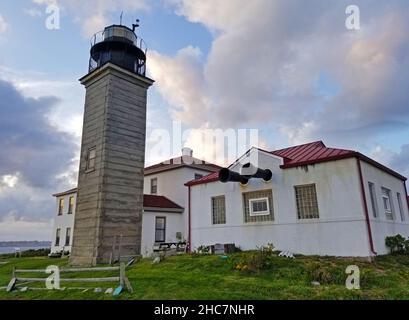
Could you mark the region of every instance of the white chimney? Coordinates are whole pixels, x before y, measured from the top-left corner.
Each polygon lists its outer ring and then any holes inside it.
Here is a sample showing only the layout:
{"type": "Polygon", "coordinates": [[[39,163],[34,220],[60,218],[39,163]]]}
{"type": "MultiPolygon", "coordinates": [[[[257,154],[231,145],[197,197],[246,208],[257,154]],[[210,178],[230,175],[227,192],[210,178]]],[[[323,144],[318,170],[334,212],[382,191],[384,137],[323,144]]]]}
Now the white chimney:
{"type": "Polygon", "coordinates": [[[186,156],[191,157],[193,156],[193,150],[189,148],[185,147],[186,148],[182,148],[182,156],[186,156]]]}

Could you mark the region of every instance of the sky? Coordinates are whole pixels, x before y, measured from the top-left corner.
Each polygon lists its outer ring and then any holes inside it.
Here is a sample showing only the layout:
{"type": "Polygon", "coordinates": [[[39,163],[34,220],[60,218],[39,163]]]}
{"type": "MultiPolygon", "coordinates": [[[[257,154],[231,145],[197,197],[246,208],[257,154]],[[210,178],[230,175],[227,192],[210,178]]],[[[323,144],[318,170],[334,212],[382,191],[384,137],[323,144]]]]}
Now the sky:
{"type": "Polygon", "coordinates": [[[409,176],[409,13],[409,2],[405,0],[312,0],[308,1],[294,0],[115,0],[1,0],[0,8],[0,240],[50,240],[56,204],[52,194],[76,186],[85,90],[77,80],[87,73],[91,36],[109,24],[118,24],[123,11],[123,24],[130,26],[137,18],[141,21],[137,32],[148,44],[147,75],[156,81],[148,93],[147,146],[147,165],[180,153],[179,145],[172,146],[165,152],[158,152],[158,131],[170,131],[178,124],[184,134],[180,146],[192,147],[196,156],[223,164],[223,159],[213,159],[214,153],[207,148],[201,133],[207,130],[258,129],[258,146],[270,150],[323,139],[327,146],[357,150],[403,174],[409,176]],[[354,20],[355,29],[347,28],[346,21],[350,15],[345,10],[351,3],[359,8],[359,27],[354,20]],[[50,8],[58,8],[60,14],[58,28],[50,28],[50,8]]]}

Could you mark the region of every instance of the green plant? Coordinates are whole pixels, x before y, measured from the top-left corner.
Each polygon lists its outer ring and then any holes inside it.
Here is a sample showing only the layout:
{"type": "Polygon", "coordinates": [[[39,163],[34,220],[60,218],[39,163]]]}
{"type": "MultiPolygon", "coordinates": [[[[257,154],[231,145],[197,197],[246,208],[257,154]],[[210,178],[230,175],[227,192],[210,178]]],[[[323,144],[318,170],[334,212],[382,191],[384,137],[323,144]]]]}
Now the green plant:
{"type": "Polygon", "coordinates": [[[385,244],[390,250],[391,254],[404,254],[409,252],[409,241],[405,239],[402,235],[399,234],[395,236],[390,236],[385,238],[385,244]]]}
{"type": "Polygon", "coordinates": [[[269,244],[265,246],[258,247],[257,251],[251,251],[243,253],[239,262],[235,265],[234,269],[241,271],[248,271],[257,272],[271,268],[273,263],[272,258],[276,256],[273,244],[269,244]]]}

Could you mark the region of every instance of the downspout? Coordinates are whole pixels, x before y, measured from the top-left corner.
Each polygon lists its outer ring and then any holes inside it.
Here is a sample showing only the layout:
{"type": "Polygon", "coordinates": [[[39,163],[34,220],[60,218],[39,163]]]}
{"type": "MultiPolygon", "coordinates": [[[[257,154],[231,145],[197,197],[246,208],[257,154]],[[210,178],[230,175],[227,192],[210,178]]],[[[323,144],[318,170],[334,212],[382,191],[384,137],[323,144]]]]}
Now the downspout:
{"type": "Polygon", "coordinates": [[[365,192],[364,183],[361,165],[360,159],[361,158],[357,157],[357,162],[359,174],[360,181],[361,193],[364,209],[366,221],[367,228],[368,232],[369,242],[371,252],[375,255],[377,255],[377,254],[374,249],[374,246],[372,234],[370,221],[368,207],[365,192]]]}
{"type": "Polygon", "coordinates": [[[192,252],[191,247],[191,187],[189,184],[188,189],[188,243],[188,252],[190,253],[192,252]]]}

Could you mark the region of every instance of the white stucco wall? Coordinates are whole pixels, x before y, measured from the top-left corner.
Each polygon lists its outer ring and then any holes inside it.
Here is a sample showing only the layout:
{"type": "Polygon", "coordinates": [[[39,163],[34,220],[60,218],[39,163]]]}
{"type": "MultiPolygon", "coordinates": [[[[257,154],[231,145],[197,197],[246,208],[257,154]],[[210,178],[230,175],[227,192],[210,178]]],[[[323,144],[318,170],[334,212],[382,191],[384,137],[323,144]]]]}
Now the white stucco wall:
{"type": "Polygon", "coordinates": [[[59,252],[63,250],[66,251],[71,251],[71,247],[72,243],[74,225],[76,200],[77,195],[75,192],[61,197],[56,197],[56,207],[55,211],[54,224],[52,236],[52,241],[51,252],[59,252]],[[68,214],[69,202],[69,198],[74,195],[74,205],[72,214],[68,214]],[[64,207],[62,215],[58,215],[59,200],[64,197],[64,207]],[[71,228],[70,242],[69,246],[65,246],[66,236],[66,232],[67,228],[71,228]],[[59,246],[55,246],[56,237],[56,233],[57,229],[61,229],[60,238],[60,242],[59,246]]]}
{"type": "Polygon", "coordinates": [[[145,211],[143,214],[142,229],[142,241],[141,252],[143,256],[147,257],[151,255],[153,251],[153,247],[155,242],[155,223],[156,217],[166,217],[165,236],[165,242],[178,242],[176,235],[177,232],[181,232],[182,234],[185,226],[183,222],[183,213],[170,213],[157,211],[149,212],[145,211]]]}
{"type": "Polygon", "coordinates": [[[158,182],[157,187],[157,195],[165,196],[166,197],[185,209],[183,215],[181,222],[183,225],[182,229],[180,230],[185,238],[187,238],[188,230],[188,189],[184,184],[192,180],[193,180],[196,174],[208,175],[210,172],[186,167],[178,168],[178,169],[161,172],[156,174],[146,175],[144,181],[144,194],[150,194],[151,190],[151,179],[157,178],[158,182]]]}
{"type": "Polygon", "coordinates": [[[355,159],[347,159],[308,166],[308,171],[303,168],[280,169],[281,159],[259,152],[259,167],[263,169],[269,168],[273,173],[272,182],[266,183],[259,179],[252,179],[245,188],[236,183],[230,183],[224,184],[216,182],[196,186],[192,186],[192,245],[193,249],[201,245],[208,245],[216,243],[234,243],[244,249],[253,249],[257,246],[273,243],[277,249],[310,255],[363,256],[369,256],[369,239],[365,219],[358,175],[358,168],[355,159]],[[272,188],[274,213],[274,222],[254,223],[244,223],[242,193],[272,188]],[[310,220],[298,220],[297,215],[294,186],[316,183],[320,219],[310,220]],[[225,195],[226,199],[226,225],[212,225],[211,216],[211,197],[225,195]]]}
{"type": "Polygon", "coordinates": [[[361,161],[362,170],[365,190],[373,237],[375,251],[379,254],[388,254],[388,249],[385,245],[385,237],[400,234],[405,237],[409,237],[409,216],[406,196],[406,192],[403,181],[365,162],[361,161]],[[394,214],[394,221],[388,220],[386,218],[384,207],[382,200],[382,186],[390,190],[393,204],[394,214]],[[368,182],[374,183],[376,194],[376,200],[379,214],[377,218],[374,217],[372,207],[368,182]],[[397,197],[397,193],[401,194],[404,221],[401,220],[401,216],[399,211],[399,207],[397,197]]]}

